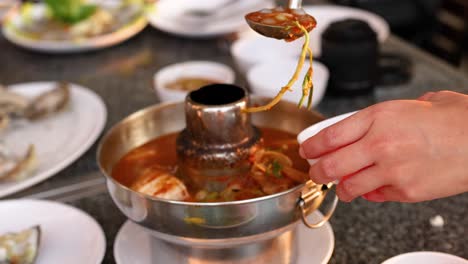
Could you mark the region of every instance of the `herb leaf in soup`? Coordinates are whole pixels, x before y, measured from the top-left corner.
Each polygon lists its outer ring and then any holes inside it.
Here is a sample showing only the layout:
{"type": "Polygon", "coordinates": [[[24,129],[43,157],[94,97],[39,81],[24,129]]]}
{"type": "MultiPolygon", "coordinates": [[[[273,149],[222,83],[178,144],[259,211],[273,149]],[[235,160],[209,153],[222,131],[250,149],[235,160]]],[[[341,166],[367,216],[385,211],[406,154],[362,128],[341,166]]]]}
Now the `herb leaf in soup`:
{"type": "Polygon", "coordinates": [[[282,176],[281,172],[283,168],[283,167],[278,161],[274,160],[271,165],[271,171],[272,175],[278,178],[281,178],[282,176]]]}
{"type": "Polygon", "coordinates": [[[95,5],[87,4],[82,0],[45,0],[46,4],[51,11],[53,17],[61,22],[69,24],[73,24],[81,21],[86,19],[92,15],[93,15],[96,10],[97,6],[95,5]]]}

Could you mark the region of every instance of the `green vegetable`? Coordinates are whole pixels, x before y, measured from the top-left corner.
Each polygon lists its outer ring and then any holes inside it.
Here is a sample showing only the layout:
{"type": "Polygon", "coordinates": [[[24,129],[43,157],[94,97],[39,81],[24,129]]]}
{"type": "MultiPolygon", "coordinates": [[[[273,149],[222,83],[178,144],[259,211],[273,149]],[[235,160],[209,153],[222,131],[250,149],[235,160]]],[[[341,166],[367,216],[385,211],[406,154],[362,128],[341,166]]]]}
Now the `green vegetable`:
{"type": "Polygon", "coordinates": [[[299,102],[298,107],[301,107],[303,104],[305,98],[308,97],[308,99],[307,108],[310,109],[311,107],[312,99],[312,95],[313,91],[312,90],[313,86],[312,79],[312,67],[310,66],[305,76],[302,84],[303,94],[299,102]]]}
{"type": "Polygon", "coordinates": [[[278,178],[281,178],[282,176],[281,172],[282,170],[282,165],[278,162],[276,160],[271,163],[271,174],[274,176],[278,178]]]}
{"type": "Polygon", "coordinates": [[[96,11],[97,5],[86,4],[83,0],[45,0],[45,2],[51,11],[54,18],[64,23],[73,24],[81,21],[90,17],[96,11]]]}

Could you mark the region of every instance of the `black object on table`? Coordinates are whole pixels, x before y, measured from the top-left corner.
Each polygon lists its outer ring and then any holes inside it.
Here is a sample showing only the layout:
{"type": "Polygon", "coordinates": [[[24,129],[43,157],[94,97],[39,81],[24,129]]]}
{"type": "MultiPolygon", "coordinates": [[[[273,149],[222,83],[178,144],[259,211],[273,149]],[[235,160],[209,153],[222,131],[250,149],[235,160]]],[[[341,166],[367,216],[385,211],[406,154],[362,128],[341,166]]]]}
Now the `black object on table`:
{"type": "Polygon", "coordinates": [[[322,36],[322,50],[321,61],[330,69],[330,77],[327,94],[350,96],[348,95],[357,95],[372,92],[378,78],[378,64],[379,44],[377,39],[377,35],[369,25],[365,21],[354,19],[346,19],[331,23],[322,36]]]}

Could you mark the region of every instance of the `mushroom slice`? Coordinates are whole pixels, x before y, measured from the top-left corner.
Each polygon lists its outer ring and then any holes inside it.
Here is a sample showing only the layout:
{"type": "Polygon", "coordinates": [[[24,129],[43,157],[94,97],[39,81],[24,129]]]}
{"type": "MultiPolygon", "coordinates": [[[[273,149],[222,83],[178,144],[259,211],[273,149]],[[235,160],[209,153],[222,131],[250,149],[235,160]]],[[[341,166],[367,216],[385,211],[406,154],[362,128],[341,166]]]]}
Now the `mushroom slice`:
{"type": "Polygon", "coordinates": [[[40,95],[32,100],[25,111],[24,116],[29,119],[34,120],[47,116],[49,114],[62,110],[68,104],[70,96],[70,91],[68,83],[60,82],[57,87],[40,95]]]}
{"type": "Polygon", "coordinates": [[[33,264],[37,258],[40,241],[41,231],[40,226],[35,226],[28,229],[21,231],[17,233],[8,233],[0,236],[0,263],[8,263],[29,264],[33,264]]]}
{"type": "Polygon", "coordinates": [[[21,116],[28,106],[29,102],[28,98],[24,97],[23,96],[16,93],[10,91],[0,86],[0,115],[6,115],[21,116]]]}
{"type": "Polygon", "coordinates": [[[31,175],[32,171],[34,171],[37,165],[36,154],[34,145],[30,145],[26,153],[23,157],[16,157],[2,145],[0,145],[0,181],[16,181],[24,179],[31,175]]]}
{"type": "Polygon", "coordinates": [[[135,183],[130,187],[135,191],[158,198],[181,201],[190,198],[190,195],[184,183],[176,177],[166,172],[159,170],[155,169],[151,169],[146,173],[135,183]]]}

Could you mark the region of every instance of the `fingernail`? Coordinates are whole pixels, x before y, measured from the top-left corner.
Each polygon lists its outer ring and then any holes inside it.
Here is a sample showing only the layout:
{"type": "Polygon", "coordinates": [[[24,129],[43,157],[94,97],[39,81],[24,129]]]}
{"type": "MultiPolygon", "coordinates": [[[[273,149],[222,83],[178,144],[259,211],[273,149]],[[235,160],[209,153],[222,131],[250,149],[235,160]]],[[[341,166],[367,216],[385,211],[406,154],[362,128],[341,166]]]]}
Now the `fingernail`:
{"type": "Polygon", "coordinates": [[[299,154],[302,158],[306,159],[306,157],[304,151],[302,147],[300,147],[299,150],[299,154]]]}

